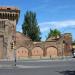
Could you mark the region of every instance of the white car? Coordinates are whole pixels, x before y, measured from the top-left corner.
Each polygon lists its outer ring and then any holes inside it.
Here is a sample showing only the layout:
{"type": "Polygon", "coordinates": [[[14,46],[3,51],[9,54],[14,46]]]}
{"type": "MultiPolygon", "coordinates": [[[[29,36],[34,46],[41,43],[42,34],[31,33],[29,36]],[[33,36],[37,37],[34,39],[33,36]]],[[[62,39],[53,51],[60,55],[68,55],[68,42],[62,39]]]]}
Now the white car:
{"type": "Polygon", "coordinates": [[[73,56],[75,59],[75,53],[74,51],[73,56]]]}

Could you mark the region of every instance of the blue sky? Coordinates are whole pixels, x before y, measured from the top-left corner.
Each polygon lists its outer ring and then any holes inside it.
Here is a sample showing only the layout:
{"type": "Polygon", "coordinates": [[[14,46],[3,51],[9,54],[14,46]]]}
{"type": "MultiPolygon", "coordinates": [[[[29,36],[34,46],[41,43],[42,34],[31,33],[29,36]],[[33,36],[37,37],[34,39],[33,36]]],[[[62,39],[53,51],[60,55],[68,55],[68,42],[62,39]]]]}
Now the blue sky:
{"type": "Polygon", "coordinates": [[[39,24],[41,32],[42,40],[46,40],[44,39],[46,38],[50,28],[53,29],[57,28],[58,29],[63,33],[68,32],[70,33],[71,32],[74,40],[75,38],[75,32],[74,34],[75,28],[75,0],[0,0],[0,6],[15,6],[19,8],[21,12],[20,13],[20,17],[16,28],[18,32],[19,31],[22,31],[21,26],[23,22],[24,18],[24,15],[28,9],[30,12],[30,10],[36,12],[37,16],[38,26],[39,24]]]}

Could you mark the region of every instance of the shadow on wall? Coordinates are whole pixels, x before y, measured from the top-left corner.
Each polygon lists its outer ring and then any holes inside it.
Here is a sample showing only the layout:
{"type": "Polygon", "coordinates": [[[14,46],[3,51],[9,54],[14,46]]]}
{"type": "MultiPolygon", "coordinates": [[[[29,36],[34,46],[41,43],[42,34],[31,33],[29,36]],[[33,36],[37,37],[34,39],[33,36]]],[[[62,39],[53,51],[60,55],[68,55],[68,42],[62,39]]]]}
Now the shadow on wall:
{"type": "Polygon", "coordinates": [[[58,72],[61,73],[63,75],[75,75],[75,71],[71,71],[67,70],[67,71],[58,72]]]}

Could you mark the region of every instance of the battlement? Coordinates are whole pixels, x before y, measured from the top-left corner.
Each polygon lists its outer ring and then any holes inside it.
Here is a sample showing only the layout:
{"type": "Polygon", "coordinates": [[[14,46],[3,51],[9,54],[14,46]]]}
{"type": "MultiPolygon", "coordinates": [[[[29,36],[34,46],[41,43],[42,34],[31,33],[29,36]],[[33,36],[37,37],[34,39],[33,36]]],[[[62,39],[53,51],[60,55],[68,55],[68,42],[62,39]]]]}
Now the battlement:
{"type": "Polygon", "coordinates": [[[8,7],[8,6],[3,7],[5,6],[2,7],[1,5],[0,10],[19,10],[19,9],[15,7],[10,7],[12,6],[8,7]]]}
{"type": "Polygon", "coordinates": [[[17,20],[16,21],[17,24],[17,22],[20,14],[20,10],[18,8],[14,7],[0,7],[0,19],[7,19],[13,21],[17,20]]]}

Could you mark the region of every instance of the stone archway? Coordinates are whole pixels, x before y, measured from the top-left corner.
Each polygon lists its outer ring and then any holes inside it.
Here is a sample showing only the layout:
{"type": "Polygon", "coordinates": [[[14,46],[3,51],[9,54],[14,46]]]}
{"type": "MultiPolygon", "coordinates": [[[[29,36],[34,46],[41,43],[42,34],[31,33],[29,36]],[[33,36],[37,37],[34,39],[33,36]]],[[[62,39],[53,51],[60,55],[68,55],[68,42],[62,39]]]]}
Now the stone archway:
{"type": "Polygon", "coordinates": [[[32,50],[32,56],[43,56],[43,49],[39,47],[34,47],[32,50]]]}
{"type": "Polygon", "coordinates": [[[21,47],[17,49],[16,52],[16,57],[19,58],[23,58],[28,57],[28,49],[24,47],[21,47]]]}
{"type": "Polygon", "coordinates": [[[53,47],[48,47],[46,51],[47,51],[47,56],[54,57],[58,56],[57,55],[57,48],[53,47]]]}

